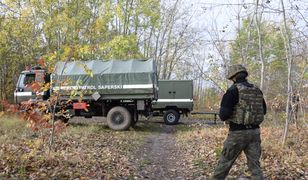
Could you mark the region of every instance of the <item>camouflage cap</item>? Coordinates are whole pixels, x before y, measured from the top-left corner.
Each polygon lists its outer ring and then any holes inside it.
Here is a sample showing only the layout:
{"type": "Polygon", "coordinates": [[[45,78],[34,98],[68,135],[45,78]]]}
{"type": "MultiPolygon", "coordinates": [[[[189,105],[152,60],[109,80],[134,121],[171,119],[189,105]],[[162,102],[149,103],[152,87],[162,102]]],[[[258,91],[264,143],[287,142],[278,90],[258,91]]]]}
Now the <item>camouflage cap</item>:
{"type": "Polygon", "coordinates": [[[230,80],[231,79],[238,73],[241,72],[246,72],[248,74],[247,70],[246,69],[243,65],[239,64],[237,64],[229,66],[227,71],[226,78],[230,80]]]}

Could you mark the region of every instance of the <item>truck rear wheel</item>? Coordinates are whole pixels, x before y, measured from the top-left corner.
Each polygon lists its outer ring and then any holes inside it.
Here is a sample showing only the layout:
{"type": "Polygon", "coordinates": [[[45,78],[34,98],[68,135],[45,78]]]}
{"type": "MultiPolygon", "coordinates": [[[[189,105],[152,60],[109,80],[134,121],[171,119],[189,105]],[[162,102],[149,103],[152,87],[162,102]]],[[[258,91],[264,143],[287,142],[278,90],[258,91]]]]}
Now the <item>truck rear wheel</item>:
{"type": "Polygon", "coordinates": [[[110,128],[114,130],[120,130],[118,131],[124,130],[126,130],[130,127],[131,123],[131,116],[129,111],[125,108],[120,106],[115,106],[117,107],[113,107],[108,113],[107,116],[107,123],[109,127],[110,128]]]}
{"type": "Polygon", "coordinates": [[[174,125],[178,123],[180,116],[180,114],[175,110],[169,110],[165,112],[163,117],[164,119],[165,124],[170,125],[174,125]]]}

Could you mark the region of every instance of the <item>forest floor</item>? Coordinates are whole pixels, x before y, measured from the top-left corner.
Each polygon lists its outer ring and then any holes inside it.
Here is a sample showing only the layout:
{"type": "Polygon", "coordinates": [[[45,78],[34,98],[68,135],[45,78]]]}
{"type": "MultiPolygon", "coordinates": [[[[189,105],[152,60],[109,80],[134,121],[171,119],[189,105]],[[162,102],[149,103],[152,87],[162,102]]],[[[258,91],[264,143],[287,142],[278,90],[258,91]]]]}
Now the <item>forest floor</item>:
{"type": "MultiPolygon", "coordinates": [[[[64,130],[55,137],[54,149],[48,156],[47,151],[48,137],[44,131],[34,132],[27,128],[25,122],[16,118],[2,117],[0,121],[0,179],[43,179],[47,178],[56,179],[208,179],[212,174],[217,163],[222,149],[222,145],[229,129],[219,121],[216,125],[211,120],[183,119],[180,124],[173,126],[163,124],[161,118],[157,118],[149,120],[141,120],[134,129],[121,132],[112,131],[106,126],[105,121],[98,119],[72,119],[64,130]]],[[[308,179],[308,152],[307,126],[298,128],[291,126],[287,143],[284,147],[280,145],[283,128],[276,124],[266,123],[261,127],[263,148],[261,161],[265,176],[269,179],[308,179]]],[[[249,178],[244,154],[241,154],[233,166],[228,177],[232,179],[244,179],[249,178]]]]}

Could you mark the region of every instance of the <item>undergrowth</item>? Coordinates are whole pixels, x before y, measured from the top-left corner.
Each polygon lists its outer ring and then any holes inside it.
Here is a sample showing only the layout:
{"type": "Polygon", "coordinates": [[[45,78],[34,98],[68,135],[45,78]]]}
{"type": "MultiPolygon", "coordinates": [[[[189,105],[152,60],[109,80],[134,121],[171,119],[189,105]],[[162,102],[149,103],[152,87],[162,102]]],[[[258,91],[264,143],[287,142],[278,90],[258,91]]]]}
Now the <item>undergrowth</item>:
{"type": "Polygon", "coordinates": [[[56,136],[54,151],[47,157],[47,147],[46,138],[43,137],[30,130],[25,122],[16,118],[2,117],[0,121],[0,179],[40,178],[41,179],[47,178],[64,179],[79,178],[83,179],[94,178],[102,179],[115,177],[119,178],[130,177],[137,171],[133,165],[133,152],[141,146],[145,136],[149,133],[145,132],[129,131],[119,132],[110,130],[105,125],[85,124],[69,124],[64,131],[56,136]]]}
{"type": "MultiPolygon", "coordinates": [[[[308,147],[307,128],[303,126],[297,129],[294,125],[290,125],[288,140],[285,146],[281,145],[282,139],[283,127],[267,124],[261,126],[262,150],[261,162],[265,176],[269,179],[308,179],[308,147]]],[[[211,127],[191,127],[190,130],[181,131],[181,127],[177,134],[177,139],[179,146],[183,148],[184,155],[193,167],[191,170],[195,174],[202,174],[207,177],[211,176],[216,166],[219,159],[223,144],[228,132],[228,126],[218,125],[211,127]]],[[[232,178],[246,176],[248,174],[245,155],[242,153],[233,166],[228,176],[232,178]]]]}

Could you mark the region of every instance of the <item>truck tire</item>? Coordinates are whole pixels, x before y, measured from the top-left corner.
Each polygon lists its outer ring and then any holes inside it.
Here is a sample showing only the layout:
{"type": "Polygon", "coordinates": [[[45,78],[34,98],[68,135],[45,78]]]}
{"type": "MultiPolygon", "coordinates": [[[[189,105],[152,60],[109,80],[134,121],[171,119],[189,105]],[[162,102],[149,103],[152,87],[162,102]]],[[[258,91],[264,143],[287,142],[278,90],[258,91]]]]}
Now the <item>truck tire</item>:
{"type": "Polygon", "coordinates": [[[170,125],[174,125],[178,123],[180,116],[180,114],[175,110],[167,110],[164,114],[164,116],[163,116],[165,124],[170,125]]]}
{"type": "Polygon", "coordinates": [[[115,106],[117,107],[114,107],[108,112],[107,117],[107,123],[109,127],[110,128],[114,130],[119,130],[117,131],[126,130],[130,127],[131,123],[131,115],[129,111],[125,108],[120,106],[115,106]]]}

